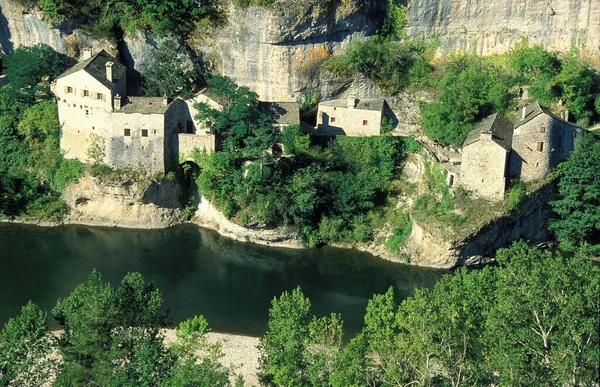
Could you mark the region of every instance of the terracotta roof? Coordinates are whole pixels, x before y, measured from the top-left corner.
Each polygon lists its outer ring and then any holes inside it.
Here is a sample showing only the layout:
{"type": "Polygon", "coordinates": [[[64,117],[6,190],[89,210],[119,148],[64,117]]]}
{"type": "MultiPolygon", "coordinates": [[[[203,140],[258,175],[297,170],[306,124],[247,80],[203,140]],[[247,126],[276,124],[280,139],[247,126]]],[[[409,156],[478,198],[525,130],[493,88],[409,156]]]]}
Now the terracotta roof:
{"type": "Polygon", "coordinates": [[[62,78],[82,70],[91,75],[109,89],[122,77],[126,70],[126,68],[113,57],[104,50],[102,50],[87,60],[78,63],[60,75],[57,79],[62,78]],[[112,70],[113,72],[113,83],[106,78],[106,62],[113,62],[112,70]]]}
{"type": "MultiPolygon", "coordinates": [[[[366,98],[364,99],[358,99],[357,98],[358,102],[355,107],[356,110],[362,110],[383,111],[385,100],[384,98],[366,98]]],[[[347,108],[347,99],[337,99],[335,100],[324,101],[319,104],[326,106],[338,107],[347,108]]]]}
{"type": "Polygon", "coordinates": [[[478,127],[470,132],[462,147],[470,145],[480,140],[482,133],[492,133],[492,141],[503,147],[505,150],[510,151],[512,147],[512,142],[514,127],[512,123],[507,118],[500,114],[496,113],[485,118],[480,122],[478,127]]]}
{"type": "Polygon", "coordinates": [[[284,125],[296,125],[300,123],[299,112],[299,107],[298,103],[292,102],[266,102],[260,101],[259,106],[271,116],[275,124],[284,125]]]}
{"type": "Polygon", "coordinates": [[[172,102],[167,103],[169,104],[164,104],[164,99],[161,97],[127,97],[126,102],[121,108],[118,112],[127,113],[155,114],[164,114],[172,102]]]}

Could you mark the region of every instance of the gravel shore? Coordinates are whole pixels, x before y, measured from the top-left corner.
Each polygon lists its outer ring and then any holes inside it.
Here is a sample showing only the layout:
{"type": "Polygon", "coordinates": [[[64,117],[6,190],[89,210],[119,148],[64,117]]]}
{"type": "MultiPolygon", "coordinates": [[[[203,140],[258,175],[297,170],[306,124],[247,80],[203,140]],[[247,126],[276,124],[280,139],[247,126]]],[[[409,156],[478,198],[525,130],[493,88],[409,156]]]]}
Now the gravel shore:
{"type": "MultiPolygon", "coordinates": [[[[242,376],[245,382],[244,386],[250,387],[260,385],[258,380],[259,364],[259,352],[258,348],[259,342],[259,337],[254,337],[246,336],[222,333],[211,332],[207,334],[207,340],[209,344],[221,343],[221,351],[223,355],[220,362],[227,367],[232,367],[235,373],[242,376]]],[[[175,331],[172,329],[168,329],[163,332],[166,344],[175,340],[175,331]]]]}

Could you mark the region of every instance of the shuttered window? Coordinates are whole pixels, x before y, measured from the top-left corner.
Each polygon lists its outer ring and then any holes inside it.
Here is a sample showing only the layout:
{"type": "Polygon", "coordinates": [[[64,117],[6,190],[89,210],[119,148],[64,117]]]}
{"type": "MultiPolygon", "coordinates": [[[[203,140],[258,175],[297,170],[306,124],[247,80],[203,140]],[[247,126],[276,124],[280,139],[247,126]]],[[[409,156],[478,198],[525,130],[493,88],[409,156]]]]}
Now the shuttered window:
{"type": "Polygon", "coordinates": [[[544,143],[542,142],[538,142],[537,145],[537,151],[541,151],[539,152],[543,151],[544,145],[544,143]]]}

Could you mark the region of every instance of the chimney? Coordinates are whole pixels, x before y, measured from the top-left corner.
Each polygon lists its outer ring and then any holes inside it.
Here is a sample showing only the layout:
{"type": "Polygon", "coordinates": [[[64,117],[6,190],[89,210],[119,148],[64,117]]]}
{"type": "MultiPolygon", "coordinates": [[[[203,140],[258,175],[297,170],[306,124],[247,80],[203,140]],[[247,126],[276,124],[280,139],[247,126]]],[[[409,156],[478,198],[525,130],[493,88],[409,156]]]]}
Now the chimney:
{"type": "Polygon", "coordinates": [[[83,50],[83,54],[81,58],[82,61],[90,59],[92,56],[92,49],[90,48],[84,48],[83,50]]]}
{"type": "Polygon", "coordinates": [[[113,67],[113,62],[106,62],[105,66],[106,68],[106,77],[108,81],[113,82],[113,72],[112,65],[113,67]]]}
{"type": "Polygon", "coordinates": [[[523,106],[522,109],[521,114],[522,112],[521,116],[521,120],[524,120],[525,119],[527,115],[526,106],[523,106]]]}
{"type": "Polygon", "coordinates": [[[168,104],[172,102],[172,98],[170,97],[163,97],[163,106],[167,106],[168,104]]]}
{"type": "Polygon", "coordinates": [[[354,97],[351,97],[347,98],[347,107],[350,109],[354,109],[356,107],[358,100],[354,97]]]}
{"type": "Polygon", "coordinates": [[[121,108],[121,96],[118,94],[117,93],[113,100],[114,108],[114,110],[120,110],[121,108]]]}

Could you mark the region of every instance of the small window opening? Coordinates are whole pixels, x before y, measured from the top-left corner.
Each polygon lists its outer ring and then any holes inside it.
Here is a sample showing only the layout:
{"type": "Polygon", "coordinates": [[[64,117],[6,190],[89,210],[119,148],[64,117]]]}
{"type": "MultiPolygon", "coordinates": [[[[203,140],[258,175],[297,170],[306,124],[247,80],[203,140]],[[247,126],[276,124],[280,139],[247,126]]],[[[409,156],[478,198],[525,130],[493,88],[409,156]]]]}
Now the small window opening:
{"type": "Polygon", "coordinates": [[[363,120],[363,126],[367,126],[368,124],[368,120],[363,120]]]}
{"type": "Polygon", "coordinates": [[[83,96],[85,97],[89,97],[89,90],[84,90],[83,92],[83,96]]]}
{"type": "Polygon", "coordinates": [[[144,137],[148,137],[148,130],[146,129],[142,129],[141,132],[141,136],[144,137]]]}
{"type": "Polygon", "coordinates": [[[131,136],[131,129],[124,129],[124,136],[129,137],[131,136]]]}
{"type": "Polygon", "coordinates": [[[539,129],[539,133],[544,133],[546,132],[546,128],[544,127],[540,127],[539,129]]]}
{"type": "Polygon", "coordinates": [[[96,93],[96,98],[97,100],[101,100],[104,101],[104,94],[100,93],[96,93]]]}
{"type": "Polygon", "coordinates": [[[66,89],[66,93],[73,93],[73,88],[69,86],[67,86],[66,89]]]}
{"type": "Polygon", "coordinates": [[[537,145],[537,151],[541,151],[539,152],[543,151],[544,147],[544,143],[542,142],[538,142],[537,145]]]}
{"type": "Polygon", "coordinates": [[[330,121],[331,123],[335,123],[336,122],[336,118],[335,117],[331,117],[330,121]]]}
{"type": "Polygon", "coordinates": [[[86,117],[89,116],[89,109],[85,109],[85,115],[86,117]]]}
{"type": "Polygon", "coordinates": [[[193,134],[193,121],[189,120],[187,120],[186,127],[186,133],[191,134],[193,134]]]}

